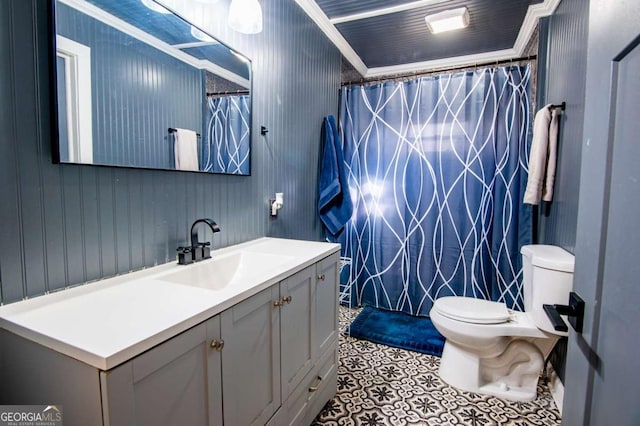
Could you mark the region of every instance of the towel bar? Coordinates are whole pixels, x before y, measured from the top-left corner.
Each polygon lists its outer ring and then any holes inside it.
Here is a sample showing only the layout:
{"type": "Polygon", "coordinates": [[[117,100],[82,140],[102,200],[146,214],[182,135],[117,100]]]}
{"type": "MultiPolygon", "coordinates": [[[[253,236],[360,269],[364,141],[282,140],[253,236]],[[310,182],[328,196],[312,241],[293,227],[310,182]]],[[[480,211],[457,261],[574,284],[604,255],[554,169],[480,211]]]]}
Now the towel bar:
{"type": "MultiPolygon", "coordinates": [[[[177,132],[177,129],[175,128],[170,128],[172,127],[168,128],[168,133],[172,134],[173,133],[177,132]]],[[[200,133],[196,133],[196,135],[199,139],[201,137],[200,133]]]]}

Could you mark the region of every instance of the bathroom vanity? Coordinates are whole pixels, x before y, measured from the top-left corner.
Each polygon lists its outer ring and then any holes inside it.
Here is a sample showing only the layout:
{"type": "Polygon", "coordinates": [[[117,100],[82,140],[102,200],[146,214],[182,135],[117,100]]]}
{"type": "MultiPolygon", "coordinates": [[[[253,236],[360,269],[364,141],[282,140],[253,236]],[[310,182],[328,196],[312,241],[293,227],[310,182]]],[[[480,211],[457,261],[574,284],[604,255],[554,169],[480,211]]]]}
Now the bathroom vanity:
{"type": "Polygon", "coordinates": [[[56,404],[62,407],[66,425],[270,425],[309,424],[325,404],[336,393],[338,324],[337,319],[339,244],[265,238],[215,251],[212,259],[187,266],[168,264],[0,307],[0,342],[2,349],[0,364],[0,404],[56,404]]]}

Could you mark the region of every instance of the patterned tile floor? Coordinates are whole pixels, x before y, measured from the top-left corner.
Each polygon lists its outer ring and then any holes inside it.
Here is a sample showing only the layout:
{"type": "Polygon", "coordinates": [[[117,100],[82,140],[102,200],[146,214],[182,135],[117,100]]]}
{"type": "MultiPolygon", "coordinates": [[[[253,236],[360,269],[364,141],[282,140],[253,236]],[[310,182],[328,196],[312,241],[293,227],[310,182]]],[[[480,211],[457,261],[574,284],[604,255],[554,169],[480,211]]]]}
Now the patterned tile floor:
{"type": "MultiPolygon", "coordinates": [[[[341,335],[339,345],[340,363],[338,371],[338,391],[336,397],[327,404],[311,426],[332,425],[364,425],[369,426],[394,425],[456,425],[489,426],[560,425],[561,419],[547,385],[538,384],[538,398],[532,402],[515,402],[458,390],[443,383],[438,376],[439,357],[432,356],[390,347],[341,335]]],[[[341,307],[340,320],[344,330],[359,311],[341,307]]]]}

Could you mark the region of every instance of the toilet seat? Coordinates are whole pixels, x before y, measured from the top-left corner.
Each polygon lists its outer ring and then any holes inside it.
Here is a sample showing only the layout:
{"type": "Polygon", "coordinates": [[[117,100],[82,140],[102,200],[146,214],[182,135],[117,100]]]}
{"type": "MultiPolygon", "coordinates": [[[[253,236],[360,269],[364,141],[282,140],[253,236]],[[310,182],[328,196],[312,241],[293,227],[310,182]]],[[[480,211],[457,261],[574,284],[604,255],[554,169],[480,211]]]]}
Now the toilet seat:
{"type": "Polygon", "coordinates": [[[435,301],[433,307],[438,313],[450,319],[475,324],[501,324],[507,322],[511,317],[511,313],[506,307],[504,303],[490,301],[468,297],[451,296],[440,298],[435,301]]]}

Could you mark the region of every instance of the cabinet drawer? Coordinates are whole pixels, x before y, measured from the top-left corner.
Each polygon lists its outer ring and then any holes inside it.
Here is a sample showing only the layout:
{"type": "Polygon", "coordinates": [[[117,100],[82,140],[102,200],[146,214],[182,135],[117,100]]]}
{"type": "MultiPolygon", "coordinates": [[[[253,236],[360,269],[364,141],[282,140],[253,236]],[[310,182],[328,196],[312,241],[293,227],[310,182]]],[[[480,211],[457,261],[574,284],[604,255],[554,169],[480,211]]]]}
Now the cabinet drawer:
{"type": "Polygon", "coordinates": [[[335,394],[337,386],[337,340],[327,352],[323,354],[319,362],[305,377],[300,384],[289,397],[287,401],[288,425],[300,425],[305,424],[308,417],[313,420],[326,401],[335,394]],[[315,405],[316,400],[319,401],[319,406],[316,411],[310,411],[310,408],[315,405]],[[321,399],[327,392],[328,389],[330,395],[327,399],[321,399]]]}

